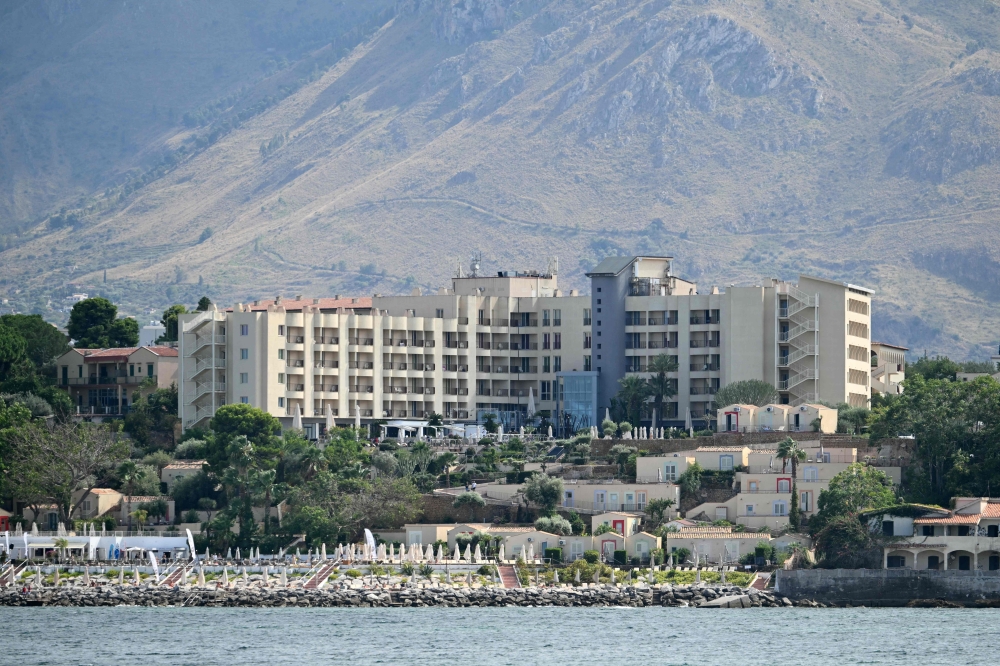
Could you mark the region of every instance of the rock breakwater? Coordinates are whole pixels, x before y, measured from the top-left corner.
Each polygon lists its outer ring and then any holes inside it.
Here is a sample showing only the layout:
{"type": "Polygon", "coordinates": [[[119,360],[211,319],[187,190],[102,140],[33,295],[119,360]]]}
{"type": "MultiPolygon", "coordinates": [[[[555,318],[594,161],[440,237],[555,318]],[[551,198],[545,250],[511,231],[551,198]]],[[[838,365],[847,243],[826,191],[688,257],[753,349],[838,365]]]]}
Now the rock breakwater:
{"type": "Polygon", "coordinates": [[[0,606],[66,606],[89,607],[103,606],[246,607],[473,607],[617,606],[626,607],[670,606],[705,607],[784,607],[796,605],[823,606],[809,601],[795,602],[770,592],[731,586],[673,585],[666,584],[654,586],[627,586],[535,587],[512,589],[492,587],[345,587],[341,586],[317,589],[257,588],[217,589],[181,586],[171,588],[153,585],[44,588],[25,593],[18,589],[7,588],[0,593],[0,606]]]}

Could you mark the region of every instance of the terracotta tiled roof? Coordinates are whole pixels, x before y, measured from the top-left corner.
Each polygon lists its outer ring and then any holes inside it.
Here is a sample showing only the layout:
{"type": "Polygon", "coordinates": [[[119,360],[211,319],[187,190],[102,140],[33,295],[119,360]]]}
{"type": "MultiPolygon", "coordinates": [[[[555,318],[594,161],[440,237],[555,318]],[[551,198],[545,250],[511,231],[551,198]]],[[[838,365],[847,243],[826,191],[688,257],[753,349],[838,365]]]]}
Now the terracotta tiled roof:
{"type": "Polygon", "coordinates": [[[955,515],[939,518],[919,518],[914,520],[914,524],[923,525],[973,525],[977,524],[983,516],[979,514],[972,514],[970,515],[955,515]]]}
{"type": "Polygon", "coordinates": [[[164,467],[165,470],[188,469],[198,469],[200,470],[207,461],[203,460],[178,460],[169,464],[164,467]]]}
{"type": "Polygon", "coordinates": [[[985,518],[1000,518],[1000,503],[990,502],[982,513],[981,516],[985,518]]]}
{"type": "Polygon", "coordinates": [[[495,525],[491,525],[482,531],[486,532],[507,533],[515,534],[539,531],[534,526],[515,526],[495,525]]]}
{"type": "Polygon", "coordinates": [[[99,495],[108,494],[106,495],[114,494],[118,494],[120,492],[112,489],[104,488],[95,488],[90,491],[90,493],[95,495],[99,495]]]}
{"type": "Polygon", "coordinates": [[[99,359],[126,358],[140,349],[146,349],[158,356],[171,357],[178,357],[178,349],[166,346],[150,346],[145,348],[139,347],[96,349],[75,349],[79,352],[87,359],[99,359]]]}
{"type": "Polygon", "coordinates": [[[731,528],[717,527],[702,527],[700,528],[683,528],[678,532],[666,534],[666,538],[700,539],[711,538],[741,539],[748,538],[758,539],[765,538],[771,538],[767,535],[753,532],[733,532],[731,528]]]}
{"type": "MultiPolygon", "coordinates": [[[[287,311],[301,311],[304,306],[317,307],[324,310],[340,308],[351,309],[355,308],[362,309],[372,308],[372,297],[360,297],[352,298],[321,298],[317,299],[309,298],[300,300],[288,299],[282,299],[279,305],[287,311]]],[[[275,300],[262,300],[246,305],[252,311],[266,311],[269,306],[275,304],[275,300]]],[[[232,311],[232,308],[227,308],[227,311],[232,311]]]]}
{"type": "Polygon", "coordinates": [[[748,447],[736,446],[701,446],[696,449],[697,452],[741,452],[748,447]]]}
{"type": "Polygon", "coordinates": [[[170,501],[170,498],[166,496],[123,496],[123,501],[129,503],[139,503],[150,502],[160,500],[170,501]]]}

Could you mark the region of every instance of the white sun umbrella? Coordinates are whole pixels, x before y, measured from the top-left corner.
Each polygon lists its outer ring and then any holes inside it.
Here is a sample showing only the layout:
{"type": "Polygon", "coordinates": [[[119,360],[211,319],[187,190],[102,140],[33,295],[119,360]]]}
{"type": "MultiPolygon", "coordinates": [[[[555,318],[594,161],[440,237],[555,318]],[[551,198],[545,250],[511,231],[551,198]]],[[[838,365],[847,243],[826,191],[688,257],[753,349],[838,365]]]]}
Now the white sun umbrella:
{"type": "Polygon", "coordinates": [[[442,561],[443,559],[442,545],[439,544],[436,550],[435,557],[435,561],[438,562],[442,561]]]}
{"type": "Polygon", "coordinates": [[[34,521],[32,524],[31,533],[32,536],[38,536],[39,533],[37,525],[34,521]]]}
{"type": "Polygon", "coordinates": [[[124,584],[124,566],[123,566],[119,568],[119,573],[118,582],[119,586],[124,584]]]}
{"type": "Polygon", "coordinates": [[[472,572],[468,570],[466,577],[466,584],[471,587],[473,581],[472,578],[472,572]]]}
{"type": "Polygon", "coordinates": [[[236,552],[236,560],[241,560],[241,552],[239,547],[237,547],[236,552]]]}
{"type": "Polygon", "coordinates": [[[292,429],[297,430],[302,430],[302,419],[301,406],[297,404],[293,416],[292,429]]]}
{"type": "Polygon", "coordinates": [[[532,561],[535,559],[534,548],[534,547],[533,543],[529,543],[531,544],[528,544],[528,559],[532,561]]]}
{"type": "Polygon", "coordinates": [[[530,418],[534,416],[536,412],[535,400],[534,398],[533,387],[529,386],[529,393],[527,405],[527,417],[530,418]]]}
{"type": "Polygon", "coordinates": [[[228,575],[228,567],[224,566],[223,569],[223,579],[222,581],[223,587],[228,589],[230,586],[230,581],[228,575]]]}
{"type": "Polygon", "coordinates": [[[553,432],[552,427],[550,424],[548,427],[547,436],[550,441],[553,437],[553,432]]]}
{"type": "Polygon", "coordinates": [[[467,544],[462,559],[471,562],[471,548],[470,544],[467,544]]]}
{"type": "Polygon", "coordinates": [[[325,424],[327,433],[331,432],[335,426],[333,413],[332,408],[332,404],[329,402],[326,403],[325,419],[326,423],[325,424]]]}
{"type": "Polygon", "coordinates": [[[199,566],[197,580],[197,586],[204,588],[206,584],[203,566],[199,566]]]}
{"type": "Polygon", "coordinates": [[[558,586],[559,582],[558,570],[553,570],[553,584],[558,586]]]}
{"type": "Polygon", "coordinates": [[[356,401],[355,406],[355,412],[354,425],[355,429],[359,431],[361,426],[361,419],[360,410],[356,401]]]}
{"type": "Polygon", "coordinates": [[[86,565],[84,569],[83,576],[83,585],[89,588],[90,582],[89,565],[86,565]]]}
{"type": "MultiPolygon", "coordinates": [[[[140,584],[140,577],[137,566],[133,566],[133,579],[135,584],[138,585],[140,584]]],[[[58,574],[58,569],[56,573],[58,574]]]]}
{"type": "Polygon", "coordinates": [[[614,584],[616,583],[616,579],[615,570],[616,569],[612,568],[611,573],[611,583],[614,584]]]}
{"type": "Polygon", "coordinates": [[[580,575],[580,570],[578,567],[575,571],[574,582],[578,584],[581,582],[580,575]]]}
{"type": "Polygon", "coordinates": [[[280,574],[280,586],[283,588],[287,587],[287,567],[283,567],[280,574]]]}
{"type": "Polygon", "coordinates": [[[689,432],[690,435],[693,436],[693,424],[691,411],[689,406],[688,408],[687,406],[685,416],[685,427],[689,432]]]}
{"type": "Polygon", "coordinates": [[[248,583],[248,573],[246,567],[244,566],[242,570],[242,580],[245,587],[248,583]]]}
{"type": "Polygon", "coordinates": [[[262,569],[262,583],[265,588],[269,585],[268,572],[269,567],[265,564],[262,569]]]}
{"type": "Polygon", "coordinates": [[[321,544],[321,559],[325,561],[327,558],[327,554],[325,542],[321,544]]]}
{"type": "Polygon", "coordinates": [[[525,432],[524,426],[522,424],[519,429],[519,435],[523,437],[525,432]]]}
{"type": "Polygon", "coordinates": [[[232,558],[232,550],[231,548],[227,548],[227,552],[226,557],[227,560],[231,560],[232,558]]]}
{"type": "Polygon", "coordinates": [[[424,559],[428,561],[433,561],[434,557],[433,546],[429,543],[424,554],[424,559]]]}
{"type": "Polygon", "coordinates": [[[596,568],[595,569],[593,576],[593,582],[596,583],[600,583],[600,567],[596,568]]]}
{"type": "Polygon", "coordinates": [[[504,544],[501,543],[499,547],[498,554],[498,558],[501,562],[505,560],[505,549],[504,544]]]}
{"type": "Polygon", "coordinates": [[[473,562],[478,564],[482,557],[481,549],[479,544],[477,542],[473,556],[473,562]]]}
{"type": "Polygon", "coordinates": [[[37,587],[41,588],[43,584],[43,578],[40,567],[36,567],[35,583],[37,587]]]}
{"type": "Polygon", "coordinates": [[[416,438],[418,442],[423,441],[424,437],[424,430],[423,426],[419,426],[417,429],[417,433],[416,438]]]}
{"type": "Polygon", "coordinates": [[[504,431],[503,426],[501,423],[498,427],[497,436],[498,434],[498,439],[502,441],[504,431]]]}
{"type": "Polygon", "coordinates": [[[662,469],[658,468],[657,471],[657,483],[662,483],[662,469]]]}

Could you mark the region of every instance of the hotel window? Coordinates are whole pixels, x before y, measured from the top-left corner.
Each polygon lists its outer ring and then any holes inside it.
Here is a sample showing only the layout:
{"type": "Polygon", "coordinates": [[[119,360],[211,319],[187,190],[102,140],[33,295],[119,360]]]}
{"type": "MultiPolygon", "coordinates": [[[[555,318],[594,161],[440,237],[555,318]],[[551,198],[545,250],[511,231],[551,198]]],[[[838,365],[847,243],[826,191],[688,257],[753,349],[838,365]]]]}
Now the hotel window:
{"type": "Polygon", "coordinates": [[[553,326],[561,326],[561,309],[554,309],[553,312],[553,326]]]}
{"type": "Polygon", "coordinates": [[[440,309],[436,309],[436,318],[444,318],[444,309],[438,308],[440,309]]]}
{"type": "Polygon", "coordinates": [[[551,372],[551,366],[550,361],[551,357],[545,355],[542,359],[542,372],[547,373],[551,372]]]}
{"type": "Polygon", "coordinates": [[[240,356],[241,360],[248,360],[249,356],[249,352],[248,348],[241,348],[240,352],[240,356]]]}
{"type": "Polygon", "coordinates": [[[129,376],[134,376],[135,374],[135,365],[130,363],[129,368],[129,376]]]}
{"type": "Polygon", "coordinates": [[[552,382],[548,381],[541,381],[541,400],[546,401],[550,401],[552,398],[551,392],[552,388],[552,382]]]}
{"type": "Polygon", "coordinates": [[[590,333],[584,333],[584,349],[588,349],[592,348],[592,338],[590,333]]]}
{"type": "Polygon", "coordinates": [[[154,365],[152,364],[147,364],[147,376],[151,378],[154,374],[154,365]]]}
{"type": "Polygon", "coordinates": [[[813,466],[809,466],[804,468],[803,473],[805,481],[818,481],[818,468],[813,466]]]}
{"type": "Polygon", "coordinates": [[[901,568],[905,567],[905,556],[887,556],[886,565],[887,563],[887,568],[901,568]]]}
{"type": "Polygon", "coordinates": [[[285,398],[283,397],[279,397],[278,400],[278,406],[283,408],[284,406],[285,408],[285,398]]]}
{"type": "Polygon", "coordinates": [[[553,349],[561,349],[561,333],[554,333],[553,342],[553,349]]]}
{"type": "Polygon", "coordinates": [[[241,336],[245,336],[249,334],[249,327],[247,324],[244,324],[240,325],[240,334],[241,336]]]}
{"type": "Polygon", "coordinates": [[[784,500],[773,501],[772,512],[773,516],[783,516],[787,515],[787,504],[784,500]]]}
{"type": "Polygon", "coordinates": [[[934,530],[935,530],[934,526],[924,525],[926,526],[922,526],[922,536],[929,537],[934,537],[934,530]]]}
{"type": "Polygon", "coordinates": [[[812,493],[809,491],[805,491],[800,493],[800,510],[804,512],[812,512],[812,493]]]}
{"type": "Polygon", "coordinates": [[[240,400],[241,404],[247,404],[249,403],[249,399],[248,396],[241,396],[240,400]]]}
{"type": "Polygon", "coordinates": [[[281,385],[285,383],[285,373],[278,373],[278,381],[281,385]]]}
{"type": "Polygon", "coordinates": [[[746,514],[747,516],[751,516],[755,515],[755,511],[754,506],[755,505],[749,504],[747,505],[746,506],[746,514]]]}
{"type": "Polygon", "coordinates": [[[676,463],[670,462],[665,464],[665,468],[664,479],[666,481],[672,482],[676,481],[678,476],[677,471],[677,467],[676,463]]]}
{"type": "Polygon", "coordinates": [[[759,487],[758,485],[758,481],[750,481],[748,485],[748,489],[750,493],[755,493],[757,492],[759,487]]]}
{"type": "Polygon", "coordinates": [[[82,507],[85,512],[89,512],[91,509],[91,502],[90,500],[86,500],[82,502],[82,507]]]}
{"type": "Polygon", "coordinates": [[[543,309],[542,314],[542,326],[550,326],[550,310],[546,309],[543,309]]]}
{"type": "Polygon", "coordinates": [[[734,459],[732,455],[720,455],[719,460],[719,466],[721,471],[729,471],[733,470],[734,466],[734,459]]]}
{"type": "Polygon", "coordinates": [[[790,492],[791,483],[789,479],[777,479],[777,492],[782,493],[786,493],[790,492]]]}
{"type": "Polygon", "coordinates": [[[1000,526],[996,525],[987,525],[987,537],[992,538],[997,538],[1000,534],[1000,526]]]}
{"type": "Polygon", "coordinates": [[[559,372],[562,370],[561,365],[561,356],[554,356],[553,359],[553,372],[559,372]]]}
{"type": "Polygon", "coordinates": [[[592,357],[589,355],[585,355],[583,361],[584,359],[584,371],[592,371],[592,357]]]}
{"type": "Polygon", "coordinates": [[[285,358],[285,350],[283,349],[279,349],[277,350],[278,354],[278,359],[280,360],[284,360],[285,358]]]}
{"type": "Polygon", "coordinates": [[[592,318],[591,309],[588,308],[583,310],[583,326],[589,326],[592,322],[592,318]]]}
{"type": "Polygon", "coordinates": [[[279,325],[278,328],[278,335],[280,336],[284,336],[285,334],[285,326],[283,325],[279,325]]]}
{"type": "Polygon", "coordinates": [[[542,337],[542,349],[547,350],[551,348],[550,343],[551,343],[550,334],[545,332],[542,337]]]}
{"type": "Polygon", "coordinates": [[[240,373],[239,377],[241,382],[239,383],[244,384],[248,383],[248,373],[240,373]]]}

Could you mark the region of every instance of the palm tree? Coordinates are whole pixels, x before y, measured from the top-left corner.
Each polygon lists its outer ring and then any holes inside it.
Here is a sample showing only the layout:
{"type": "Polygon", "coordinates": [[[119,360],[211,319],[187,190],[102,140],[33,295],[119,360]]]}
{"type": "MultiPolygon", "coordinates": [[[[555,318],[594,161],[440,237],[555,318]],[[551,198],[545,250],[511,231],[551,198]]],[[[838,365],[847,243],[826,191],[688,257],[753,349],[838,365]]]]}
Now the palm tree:
{"type": "Polygon", "coordinates": [[[57,556],[60,562],[64,559],[65,551],[69,548],[69,543],[68,539],[64,538],[54,538],[54,544],[57,550],[57,556]]]}
{"type": "MultiPolygon", "coordinates": [[[[133,460],[126,460],[119,466],[117,471],[125,494],[129,497],[133,496],[135,485],[141,481],[146,477],[146,469],[137,465],[133,460]]],[[[129,529],[131,529],[131,522],[132,514],[129,514],[129,529]]]]}
{"type": "Polygon", "coordinates": [[[616,396],[628,419],[636,424],[640,423],[642,406],[650,394],[650,387],[644,379],[636,375],[628,375],[618,381],[621,387],[616,396]]]}
{"type": "Polygon", "coordinates": [[[446,478],[446,487],[450,487],[450,476],[451,472],[450,468],[457,460],[457,456],[451,452],[446,452],[441,454],[437,457],[437,461],[441,466],[446,478]]]}
{"type": "Polygon", "coordinates": [[[270,509],[272,501],[272,496],[276,488],[276,471],[272,469],[255,471],[252,477],[251,482],[253,490],[256,496],[264,502],[264,531],[265,535],[269,533],[269,523],[270,509]]]}
{"type": "Polygon", "coordinates": [[[777,450],[778,456],[782,458],[782,464],[783,470],[787,460],[791,460],[792,472],[792,498],[789,513],[789,522],[794,530],[798,530],[800,518],[798,503],[797,488],[797,463],[806,459],[806,452],[800,448],[797,442],[789,436],[780,442],[777,450]]]}
{"type": "MultiPolygon", "coordinates": [[[[677,372],[679,367],[675,357],[667,354],[659,354],[650,360],[647,367],[652,374],[648,381],[650,393],[654,396],[654,407],[657,420],[663,417],[663,405],[664,401],[676,395],[676,381],[666,375],[672,372],[677,372]]],[[[659,423],[655,422],[651,425],[655,430],[659,423]]]]}

